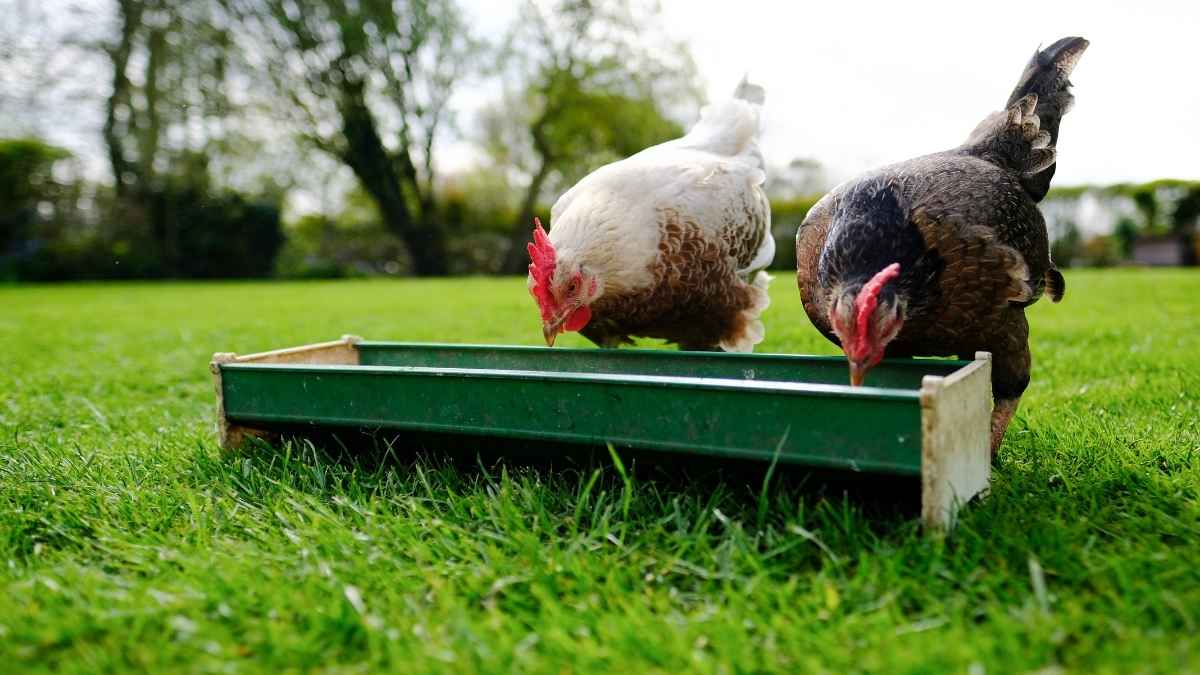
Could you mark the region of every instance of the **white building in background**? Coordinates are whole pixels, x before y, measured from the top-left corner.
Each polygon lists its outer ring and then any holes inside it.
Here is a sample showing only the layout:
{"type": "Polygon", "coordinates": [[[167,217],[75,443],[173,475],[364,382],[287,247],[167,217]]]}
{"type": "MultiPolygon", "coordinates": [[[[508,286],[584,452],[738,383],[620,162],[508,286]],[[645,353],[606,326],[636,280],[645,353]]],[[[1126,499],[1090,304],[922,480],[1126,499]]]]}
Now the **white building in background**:
{"type": "Polygon", "coordinates": [[[1138,223],[1139,215],[1134,199],[1121,195],[1108,195],[1099,190],[1088,190],[1077,197],[1063,198],[1049,198],[1040,205],[1046,220],[1049,236],[1053,242],[1065,234],[1070,225],[1074,224],[1083,239],[1112,234],[1118,222],[1126,218],[1138,223]]]}
{"type": "MultiPolygon", "coordinates": [[[[1165,181],[1154,189],[1155,210],[1149,213],[1139,209],[1136,199],[1119,186],[1081,190],[1060,190],[1041,204],[1051,242],[1061,242],[1081,256],[1074,260],[1086,264],[1113,264],[1125,256],[1134,264],[1153,266],[1194,265],[1200,258],[1200,225],[1194,224],[1189,228],[1172,223],[1175,210],[1193,188],[1165,181]],[[1117,255],[1113,244],[1097,242],[1097,238],[1115,234],[1123,220],[1131,223],[1138,234],[1124,245],[1131,247],[1117,255]],[[1076,240],[1078,244],[1068,244],[1065,240],[1076,240]]],[[[1061,254],[1065,264],[1071,264],[1071,257],[1061,254]]]]}
{"type": "Polygon", "coordinates": [[[1138,238],[1133,244],[1132,259],[1136,264],[1151,266],[1179,266],[1189,264],[1188,254],[1190,241],[1183,237],[1176,235],[1163,235],[1161,236],[1147,236],[1138,238]]]}

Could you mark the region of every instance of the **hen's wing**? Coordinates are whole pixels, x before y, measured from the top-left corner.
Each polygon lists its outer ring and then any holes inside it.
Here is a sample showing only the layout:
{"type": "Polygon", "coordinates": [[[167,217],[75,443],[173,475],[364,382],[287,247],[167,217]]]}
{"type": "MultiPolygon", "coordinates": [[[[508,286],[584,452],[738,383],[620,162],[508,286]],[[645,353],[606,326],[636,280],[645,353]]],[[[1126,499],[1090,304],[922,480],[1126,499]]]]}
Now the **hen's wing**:
{"type": "Polygon", "coordinates": [[[910,220],[916,224],[928,246],[935,249],[949,261],[956,256],[987,254],[981,260],[987,263],[998,262],[996,273],[1021,283],[1007,291],[1011,303],[1023,306],[1036,302],[1047,288],[1055,302],[1062,298],[1062,277],[1051,260],[1045,221],[1035,202],[1029,197],[1021,182],[1021,175],[1006,170],[984,159],[949,151],[914,160],[901,172],[906,199],[910,207],[910,220]]]}
{"type": "Polygon", "coordinates": [[[774,258],[775,243],[771,233],[771,213],[768,199],[762,187],[766,175],[761,169],[739,157],[728,158],[693,150],[673,150],[652,158],[656,162],[663,161],[688,165],[698,169],[686,175],[686,183],[664,194],[658,205],[661,211],[673,210],[682,221],[695,223],[708,236],[719,242],[735,262],[737,273],[744,278],[768,266],[774,258]]]}
{"type": "Polygon", "coordinates": [[[692,220],[721,242],[736,262],[738,273],[745,278],[769,265],[774,256],[775,244],[772,236],[769,202],[762,186],[765,181],[764,161],[757,145],[760,113],[765,94],[762,88],[743,80],[732,98],[705,108],[698,123],[682,138],[650,148],[629,159],[633,163],[643,161],[655,166],[675,164],[699,169],[690,176],[691,184],[681,185],[675,203],[663,203],[663,208],[673,208],[684,220],[692,220]]]}

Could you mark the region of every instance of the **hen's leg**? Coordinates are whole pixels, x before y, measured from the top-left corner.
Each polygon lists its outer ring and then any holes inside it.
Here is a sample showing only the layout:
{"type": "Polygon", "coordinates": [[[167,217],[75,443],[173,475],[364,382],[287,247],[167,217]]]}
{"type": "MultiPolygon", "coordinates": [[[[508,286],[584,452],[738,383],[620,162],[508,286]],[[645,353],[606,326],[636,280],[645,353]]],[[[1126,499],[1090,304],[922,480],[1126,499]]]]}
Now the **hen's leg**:
{"type": "Polygon", "coordinates": [[[715,352],[724,352],[725,350],[720,345],[706,344],[692,344],[680,343],[678,346],[679,350],[684,351],[715,352]]]}
{"type": "Polygon", "coordinates": [[[1028,324],[1023,311],[1014,309],[993,349],[993,364],[992,383],[994,402],[991,423],[992,440],[991,448],[994,459],[1007,429],[1017,409],[1022,395],[1030,382],[1031,358],[1028,346],[1028,324]]]}
{"type": "Polygon", "coordinates": [[[628,337],[613,331],[601,322],[592,322],[587,325],[578,332],[598,347],[605,348],[616,348],[624,344],[634,344],[628,337]]]}
{"type": "Polygon", "coordinates": [[[1007,428],[1019,405],[1020,397],[1005,399],[995,399],[991,422],[991,451],[994,458],[1005,435],[1007,428]]]}

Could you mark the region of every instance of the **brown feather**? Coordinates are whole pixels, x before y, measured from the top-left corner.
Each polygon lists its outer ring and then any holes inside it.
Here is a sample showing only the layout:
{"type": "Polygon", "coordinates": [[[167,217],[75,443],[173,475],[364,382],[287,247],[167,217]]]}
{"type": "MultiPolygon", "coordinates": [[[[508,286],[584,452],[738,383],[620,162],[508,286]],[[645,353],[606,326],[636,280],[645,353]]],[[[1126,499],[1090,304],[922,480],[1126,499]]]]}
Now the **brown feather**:
{"type": "Polygon", "coordinates": [[[742,240],[732,236],[711,237],[697,224],[681,217],[678,212],[668,209],[661,212],[659,253],[652,270],[654,284],[621,294],[604,296],[593,305],[593,320],[579,332],[598,345],[609,346],[632,342],[633,336],[664,339],[688,349],[715,349],[723,341],[731,341],[746,328],[743,312],[754,305],[753,288],[737,274],[740,258],[754,255],[757,245],[750,249],[742,240]]]}

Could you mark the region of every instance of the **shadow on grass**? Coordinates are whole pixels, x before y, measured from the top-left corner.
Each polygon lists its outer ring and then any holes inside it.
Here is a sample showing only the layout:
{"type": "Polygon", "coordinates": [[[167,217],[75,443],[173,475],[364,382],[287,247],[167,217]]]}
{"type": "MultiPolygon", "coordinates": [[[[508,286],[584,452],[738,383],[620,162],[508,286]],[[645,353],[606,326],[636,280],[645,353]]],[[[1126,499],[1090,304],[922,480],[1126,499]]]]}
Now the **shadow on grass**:
{"type": "Polygon", "coordinates": [[[379,483],[387,476],[410,476],[432,472],[452,490],[466,492],[484,484],[493,484],[501,474],[531,477],[548,488],[578,494],[588,482],[596,484],[585,489],[619,491],[625,487],[664,505],[674,497],[705,501],[733,518],[760,528],[768,521],[793,520],[800,514],[819,514],[820,526],[859,531],[855,534],[879,538],[914,530],[920,511],[921,478],[818,469],[811,467],[634,448],[423,433],[345,429],[325,432],[293,427],[268,441],[256,440],[250,448],[220,460],[227,465],[250,459],[280,482],[314,493],[340,492],[339,479],[379,483]]]}

